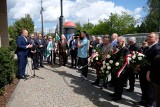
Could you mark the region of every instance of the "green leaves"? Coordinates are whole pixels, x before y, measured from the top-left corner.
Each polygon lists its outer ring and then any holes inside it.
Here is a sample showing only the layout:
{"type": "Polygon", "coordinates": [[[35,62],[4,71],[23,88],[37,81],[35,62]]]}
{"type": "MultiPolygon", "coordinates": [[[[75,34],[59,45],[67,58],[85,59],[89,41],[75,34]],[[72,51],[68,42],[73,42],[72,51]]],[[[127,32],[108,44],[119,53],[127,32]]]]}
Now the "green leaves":
{"type": "Polygon", "coordinates": [[[34,21],[33,23],[32,19],[29,14],[26,14],[25,17],[21,18],[21,19],[16,21],[11,27],[10,25],[8,30],[9,30],[10,37],[16,39],[17,36],[20,35],[22,29],[27,29],[29,33],[33,33],[34,31],[34,21]]]}
{"type": "Polygon", "coordinates": [[[17,72],[17,62],[14,58],[13,54],[11,52],[8,48],[0,48],[0,95],[2,91],[4,86],[12,82],[12,81],[15,76],[16,70],[17,72]]]}

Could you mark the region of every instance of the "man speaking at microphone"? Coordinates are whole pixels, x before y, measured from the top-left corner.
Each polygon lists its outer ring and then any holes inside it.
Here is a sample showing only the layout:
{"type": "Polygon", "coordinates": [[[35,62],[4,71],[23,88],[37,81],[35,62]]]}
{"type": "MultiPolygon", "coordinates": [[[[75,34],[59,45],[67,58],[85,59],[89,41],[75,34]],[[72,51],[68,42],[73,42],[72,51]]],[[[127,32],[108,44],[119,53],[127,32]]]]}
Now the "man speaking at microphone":
{"type": "Polygon", "coordinates": [[[17,78],[20,79],[26,79],[25,71],[27,62],[27,58],[29,50],[27,49],[32,48],[32,45],[28,43],[27,39],[28,33],[28,31],[24,29],[23,29],[20,36],[18,36],[16,40],[17,47],[16,54],[17,52],[18,62],[18,67],[17,78]]]}

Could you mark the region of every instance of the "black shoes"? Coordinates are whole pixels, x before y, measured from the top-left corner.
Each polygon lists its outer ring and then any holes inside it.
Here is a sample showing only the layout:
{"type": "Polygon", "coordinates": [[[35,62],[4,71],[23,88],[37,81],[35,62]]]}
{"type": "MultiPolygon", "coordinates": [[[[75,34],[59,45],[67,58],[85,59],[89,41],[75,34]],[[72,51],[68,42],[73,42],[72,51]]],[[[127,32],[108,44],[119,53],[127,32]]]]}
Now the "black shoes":
{"type": "Polygon", "coordinates": [[[111,97],[113,98],[110,100],[114,101],[117,101],[122,99],[122,97],[117,97],[115,93],[111,94],[108,95],[111,97]]]}
{"type": "Polygon", "coordinates": [[[133,104],[138,105],[145,106],[146,105],[145,101],[138,101],[140,102],[136,102],[133,104]]]}
{"type": "Polygon", "coordinates": [[[118,101],[122,99],[122,97],[114,97],[110,100],[114,101],[118,101]]]}
{"type": "Polygon", "coordinates": [[[123,84],[123,87],[127,87],[127,84],[123,84]]]}
{"type": "Polygon", "coordinates": [[[26,76],[16,76],[18,80],[19,79],[27,79],[26,76]]]}
{"type": "Polygon", "coordinates": [[[135,90],[131,88],[130,88],[125,90],[128,92],[133,92],[135,90]]]}
{"type": "Polygon", "coordinates": [[[41,64],[40,67],[44,68],[43,64],[42,66],[41,64]]]}
{"type": "Polygon", "coordinates": [[[93,82],[92,85],[99,86],[99,83],[97,82],[93,82]]]}
{"type": "Polygon", "coordinates": [[[111,94],[108,95],[111,97],[115,97],[115,93],[111,94]]]}
{"type": "Polygon", "coordinates": [[[36,67],[35,67],[31,70],[40,70],[36,67]]]}

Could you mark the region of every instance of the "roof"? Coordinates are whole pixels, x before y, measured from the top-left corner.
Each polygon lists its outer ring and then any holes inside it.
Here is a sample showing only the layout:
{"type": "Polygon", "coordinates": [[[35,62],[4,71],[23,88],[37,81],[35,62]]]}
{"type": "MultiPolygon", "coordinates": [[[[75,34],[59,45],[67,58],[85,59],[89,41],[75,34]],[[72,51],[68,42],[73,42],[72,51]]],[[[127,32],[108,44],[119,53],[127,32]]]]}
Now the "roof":
{"type": "Polygon", "coordinates": [[[73,28],[71,27],[76,28],[75,22],[74,24],[72,21],[68,21],[64,23],[64,28],[73,28]]]}

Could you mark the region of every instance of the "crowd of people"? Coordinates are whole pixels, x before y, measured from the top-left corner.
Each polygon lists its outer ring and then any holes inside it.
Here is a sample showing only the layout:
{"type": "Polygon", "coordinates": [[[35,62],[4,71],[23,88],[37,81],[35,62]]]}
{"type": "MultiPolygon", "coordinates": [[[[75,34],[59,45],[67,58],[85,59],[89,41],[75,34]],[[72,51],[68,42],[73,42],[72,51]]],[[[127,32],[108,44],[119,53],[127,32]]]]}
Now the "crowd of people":
{"type": "MultiPolygon", "coordinates": [[[[25,70],[27,62],[28,55],[33,60],[32,69],[39,70],[39,67],[44,67],[43,64],[44,59],[46,59],[47,63],[55,65],[56,64],[60,66],[66,66],[68,59],[68,55],[72,56],[71,57],[71,62],[70,67],[73,68],[81,67],[82,75],[82,80],[85,81],[87,80],[88,70],[88,57],[90,57],[95,50],[93,49],[97,48],[101,49],[102,54],[105,56],[112,50],[117,50],[116,54],[120,54],[119,58],[125,59],[125,56],[129,54],[133,51],[135,51],[143,53],[150,64],[150,66],[145,66],[137,65],[136,69],[134,69],[129,65],[125,68],[123,73],[117,78],[115,73],[111,73],[111,80],[106,83],[104,81],[103,86],[106,87],[108,83],[110,87],[114,87],[114,93],[109,95],[113,101],[117,101],[122,99],[123,87],[127,87],[127,81],[129,81],[129,89],[126,89],[127,92],[134,92],[135,81],[135,77],[139,77],[141,90],[142,92],[141,101],[134,103],[137,105],[142,105],[146,107],[152,107],[156,100],[157,107],[160,107],[160,78],[159,80],[160,72],[160,45],[158,44],[159,40],[159,36],[157,33],[153,32],[148,35],[146,39],[142,44],[142,46],[138,46],[136,42],[136,37],[131,37],[127,40],[122,36],[118,36],[118,33],[113,33],[110,39],[109,35],[105,35],[102,37],[88,36],[87,32],[83,31],[77,36],[73,35],[72,40],[68,42],[64,34],[62,34],[59,40],[55,42],[55,39],[50,36],[44,38],[40,32],[36,39],[34,34],[30,34],[30,38],[27,38],[28,34],[28,30],[22,30],[21,35],[17,37],[16,41],[17,45],[17,49],[16,51],[18,58],[18,67],[17,78],[24,79],[26,78],[25,70]],[[57,63],[56,58],[59,57],[59,61],[57,63]]],[[[100,79],[101,79],[100,74],[100,69],[96,69],[96,74],[97,76],[95,80],[96,81],[91,84],[95,85],[99,85],[100,79]]]]}

